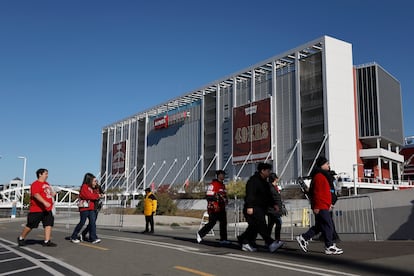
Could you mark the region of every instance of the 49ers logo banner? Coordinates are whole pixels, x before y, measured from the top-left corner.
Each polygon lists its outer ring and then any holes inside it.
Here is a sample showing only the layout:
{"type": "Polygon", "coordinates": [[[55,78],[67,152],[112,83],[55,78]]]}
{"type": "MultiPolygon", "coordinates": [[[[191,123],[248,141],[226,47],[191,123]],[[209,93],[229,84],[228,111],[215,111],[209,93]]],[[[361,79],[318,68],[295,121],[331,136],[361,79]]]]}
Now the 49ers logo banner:
{"type": "Polygon", "coordinates": [[[248,161],[256,161],[265,160],[271,148],[270,115],[270,98],[258,101],[243,106],[237,107],[233,109],[233,163],[235,164],[244,162],[251,152],[248,161]]]}
{"type": "Polygon", "coordinates": [[[112,174],[114,175],[119,174],[123,174],[125,171],[126,148],[126,141],[125,141],[114,144],[113,143],[112,162],[112,174]]]}

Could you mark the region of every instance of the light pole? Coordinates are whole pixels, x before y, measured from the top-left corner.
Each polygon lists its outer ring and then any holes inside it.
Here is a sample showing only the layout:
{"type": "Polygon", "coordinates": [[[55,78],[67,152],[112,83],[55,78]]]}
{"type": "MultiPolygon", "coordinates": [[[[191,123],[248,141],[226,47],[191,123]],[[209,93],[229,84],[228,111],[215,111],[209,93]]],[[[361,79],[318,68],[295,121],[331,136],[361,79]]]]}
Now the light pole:
{"type": "Polygon", "coordinates": [[[354,188],[354,195],[357,195],[357,188],[356,186],[358,175],[356,172],[357,166],[360,166],[364,164],[353,164],[353,172],[354,188]]]}
{"type": "Polygon", "coordinates": [[[22,183],[21,200],[21,214],[23,214],[23,208],[24,190],[26,174],[26,170],[27,158],[23,156],[18,156],[19,159],[23,159],[24,162],[23,167],[23,178],[22,183]]]}

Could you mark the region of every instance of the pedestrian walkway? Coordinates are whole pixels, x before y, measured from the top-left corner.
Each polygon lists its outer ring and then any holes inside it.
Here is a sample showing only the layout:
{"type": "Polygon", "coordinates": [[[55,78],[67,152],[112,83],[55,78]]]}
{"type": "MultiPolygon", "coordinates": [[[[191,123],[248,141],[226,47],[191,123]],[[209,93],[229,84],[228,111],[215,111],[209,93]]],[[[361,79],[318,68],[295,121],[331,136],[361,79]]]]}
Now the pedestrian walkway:
{"type": "MultiPolygon", "coordinates": [[[[98,234],[102,241],[98,246],[88,243],[72,244],[68,238],[73,228],[67,228],[64,221],[55,224],[52,235],[52,240],[59,245],[55,248],[45,248],[39,244],[43,236],[42,228],[34,230],[29,237],[31,243],[23,247],[17,247],[16,237],[25,223],[24,219],[5,220],[0,222],[0,276],[22,271],[31,275],[91,275],[137,275],[138,268],[149,275],[184,275],[174,269],[172,265],[180,265],[214,273],[217,261],[226,263],[227,274],[219,273],[215,275],[226,275],[231,274],[246,275],[253,262],[258,275],[269,275],[268,268],[286,269],[288,263],[292,264],[292,271],[299,266],[313,267],[317,269],[331,269],[326,275],[414,275],[414,269],[411,265],[414,255],[414,241],[367,241],[341,242],[340,247],[344,249],[344,254],[337,256],[326,256],[323,251],[324,245],[318,241],[310,242],[307,254],[301,251],[296,241],[287,240],[285,246],[274,253],[269,253],[262,240],[258,241],[258,252],[242,252],[236,239],[229,236],[233,244],[222,246],[216,236],[206,236],[201,244],[197,244],[195,235],[201,219],[161,216],[156,217],[161,224],[157,226],[154,235],[141,235],[145,222],[140,216],[126,216],[126,226],[120,232],[110,229],[98,228],[98,234]],[[160,269],[154,274],[149,268],[160,269]],[[342,271],[342,274],[336,274],[331,271],[342,271]],[[200,267],[193,267],[197,263],[200,267]]],[[[304,269],[304,275],[322,275],[315,273],[311,274],[311,269],[304,269]]],[[[293,273],[284,275],[298,275],[293,273]]]]}
{"type": "Polygon", "coordinates": [[[2,238],[0,238],[0,275],[6,275],[31,273],[29,275],[51,275],[55,276],[74,275],[90,275],[90,274],[50,256],[34,250],[29,247],[17,247],[9,241],[2,238]]]}

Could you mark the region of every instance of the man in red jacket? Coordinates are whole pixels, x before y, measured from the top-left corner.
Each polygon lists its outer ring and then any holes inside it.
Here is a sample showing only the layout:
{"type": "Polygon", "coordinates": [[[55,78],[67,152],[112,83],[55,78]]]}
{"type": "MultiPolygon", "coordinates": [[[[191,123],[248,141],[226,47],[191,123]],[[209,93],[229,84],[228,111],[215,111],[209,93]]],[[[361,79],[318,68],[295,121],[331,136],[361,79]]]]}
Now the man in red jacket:
{"type": "Polygon", "coordinates": [[[202,240],[202,239],[215,225],[219,220],[220,226],[220,244],[230,244],[231,242],[227,240],[227,223],[226,206],[228,202],[226,190],[224,183],[225,174],[225,170],[217,170],[216,173],[217,178],[212,181],[208,188],[206,193],[207,205],[207,211],[209,215],[209,222],[202,228],[197,232],[196,239],[199,244],[202,240]]]}
{"type": "Polygon", "coordinates": [[[304,252],[308,252],[308,241],[314,236],[321,232],[325,241],[325,254],[330,255],[338,255],[343,253],[343,250],[337,247],[333,242],[333,234],[334,230],[332,218],[330,212],[332,209],[332,200],[331,189],[329,181],[331,177],[329,174],[330,169],[328,160],[322,156],[316,160],[316,167],[311,174],[312,180],[310,185],[309,194],[311,203],[311,207],[315,216],[315,225],[310,228],[306,233],[296,237],[296,239],[300,247],[304,252]]]}

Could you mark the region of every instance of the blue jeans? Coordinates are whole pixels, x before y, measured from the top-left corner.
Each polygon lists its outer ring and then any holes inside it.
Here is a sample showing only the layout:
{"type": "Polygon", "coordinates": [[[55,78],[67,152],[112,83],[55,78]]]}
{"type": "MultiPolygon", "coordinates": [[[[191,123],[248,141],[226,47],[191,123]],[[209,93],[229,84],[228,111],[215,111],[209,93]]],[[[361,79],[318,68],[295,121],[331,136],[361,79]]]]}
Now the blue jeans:
{"type": "Polygon", "coordinates": [[[93,241],[97,239],[98,238],[96,234],[96,211],[94,210],[87,210],[85,211],[81,211],[80,214],[80,221],[75,228],[71,236],[71,239],[78,239],[79,232],[80,232],[82,228],[85,224],[87,217],[89,222],[90,228],[90,240],[93,241]]]}

